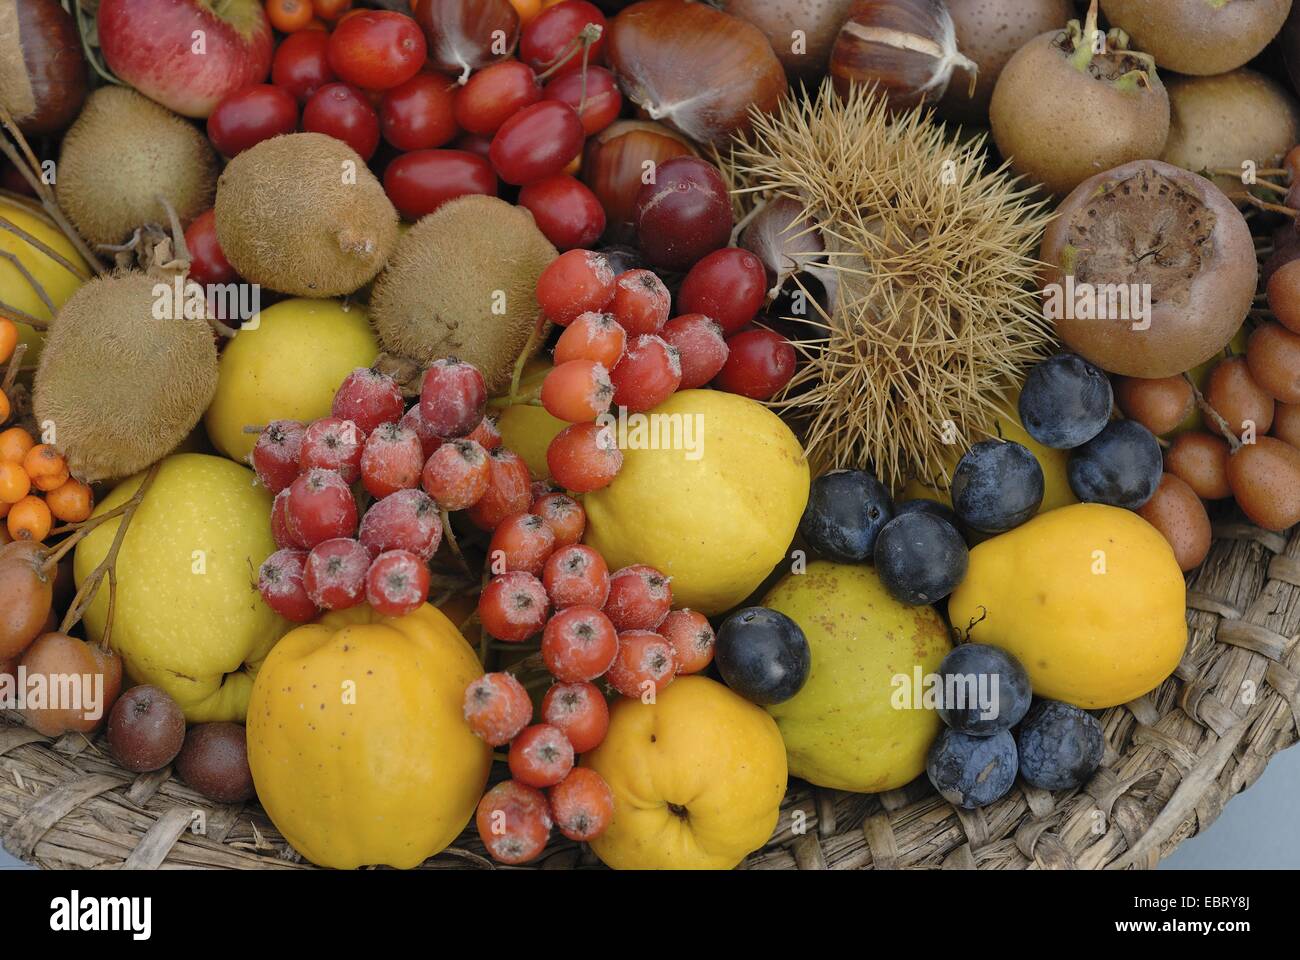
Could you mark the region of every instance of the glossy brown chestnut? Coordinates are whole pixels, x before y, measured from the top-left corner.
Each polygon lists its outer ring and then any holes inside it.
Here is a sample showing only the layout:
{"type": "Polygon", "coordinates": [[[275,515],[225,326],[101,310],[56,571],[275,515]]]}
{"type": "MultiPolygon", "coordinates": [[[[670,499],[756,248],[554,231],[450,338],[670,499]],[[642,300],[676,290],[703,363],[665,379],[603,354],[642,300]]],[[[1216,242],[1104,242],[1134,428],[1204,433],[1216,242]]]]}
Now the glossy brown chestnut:
{"type": "Polygon", "coordinates": [[[473,71],[506,57],[515,49],[520,33],[520,18],[508,0],[439,0],[419,4],[415,12],[415,18],[426,38],[428,63],[437,70],[457,77],[463,84],[473,71]]]}
{"type": "Polygon", "coordinates": [[[619,120],[587,140],[581,171],[582,179],[595,194],[605,211],[607,225],[604,237],[608,243],[631,243],[636,236],[633,218],[636,196],[654,168],[677,156],[694,155],[696,151],[682,135],[654,121],[619,120]]]}
{"type": "Polygon", "coordinates": [[[36,136],[58,133],[73,120],[79,111],[88,91],[88,74],[79,34],[72,17],[56,0],[10,0],[0,5],[0,101],[13,117],[24,134],[36,136]]]}

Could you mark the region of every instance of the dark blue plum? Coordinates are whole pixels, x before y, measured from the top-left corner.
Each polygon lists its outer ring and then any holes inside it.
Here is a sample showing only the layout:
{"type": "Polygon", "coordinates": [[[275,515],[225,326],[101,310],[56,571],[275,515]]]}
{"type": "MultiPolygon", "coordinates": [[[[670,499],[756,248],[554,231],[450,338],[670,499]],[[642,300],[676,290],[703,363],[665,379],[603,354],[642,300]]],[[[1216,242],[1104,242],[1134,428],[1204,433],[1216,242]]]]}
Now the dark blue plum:
{"type": "Polygon", "coordinates": [[[1024,523],[1037,512],[1044,496],[1044,476],[1040,464],[1027,448],[1015,442],[990,439],[974,444],[958,463],[951,486],[952,500],[956,514],[967,526],[985,533],[1002,533],[1024,523]]]}
{"type": "Polygon", "coordinates": [[[1100,433],[1109,420],[1113,405],[1113,391],[1108,376],[1101,370],[1074,354],[1061,354],[1042,361],[1028,372],[1019,400],[1019,412],[1021,423],[1030,436],[1045,446],[1058,449],[1071,449],[1082,445],[1100,433]]]}
{"type": "Polygon", "coordinates": [[[805,540],[812,549],[825,558],[846,563],[861,562],[871,557],[878,532],[894,515],[894,507],[888,491],[871,472],[860,470],[836,470],[819,477],[812,483],[808,502],[800,524],[800,530],[805,540]]]}
{"type": "Polygon", "coordinates": [[[959,521],[954,511],[948,506],[937,500],[926,498],[919,498],[895,504],[895,516],[910,512],[919,512],[931,514],[950,523],[956,529],[959,525],[959,521]]]}
{"type": "Polygon", "coordinates": [[[1094,439],[1072,452],[1067,469],[1068,481],[1074,493],[1081,501],[1101,503],[1132,510],[1140,509],[1155,493],[1163,474],[1163,458],[1158,441],[1146,427],[1134,420],[1119,420],[1109,423],[1094,439]]]}
{"type": "Polygon", "coordinates": [[[943,660],[938,671],[943,680],[943,704],[937,712],[950,729],[974,736],[988,736],[1009,730],[1023,718],[1031,706],[1032,692],[1029,677],[1021,664],[1014,656],[999,648],[983,644],[965,643],[954,648],[943,660]]]}
{"type": "Polygon", "coordinates": [[[900,602],[916,606],[935,603],[950,594],[965,576],[969,561],[969,551],[961,535],[952,524],[930,513],[912,511],[895,516],[880,532],[875,544],[874,561],[880,580],[890,594],[900,602]]]}
{"type": "Polygon", "coordinates": [[[735,612],[723,624],[716,635],[715,660],[726,684],[738,694],[757,704],[770,705],[783,702],[797,694],[806,681],[811,667],[811,650],[802,629],[789,617],[777,611],[762,607],[748,607],[735,612]]]}
{"type": "Polygon", "coordinates": [[[945,728],[931,747],[927,759],[927,774],[935,789],[951,804],[968,810],[989,805],[1004,795],[1014,784],[1018,763],[1016,742],[1008,731],[1001,731],[990,736],[978,737],[945,728]]]}
{"type": "Polygon", "coordinates": [[[1102,729],[1097,719],[1087,712],[1073,705],[1053,700],[1040,700],[1031,709],[1021,724],[1017,737],[1021,760],[1021,773],[1027,783],[1045,790],[1073,789],[1083,785],[1101,764],[1105,747],[1102,729]]]}

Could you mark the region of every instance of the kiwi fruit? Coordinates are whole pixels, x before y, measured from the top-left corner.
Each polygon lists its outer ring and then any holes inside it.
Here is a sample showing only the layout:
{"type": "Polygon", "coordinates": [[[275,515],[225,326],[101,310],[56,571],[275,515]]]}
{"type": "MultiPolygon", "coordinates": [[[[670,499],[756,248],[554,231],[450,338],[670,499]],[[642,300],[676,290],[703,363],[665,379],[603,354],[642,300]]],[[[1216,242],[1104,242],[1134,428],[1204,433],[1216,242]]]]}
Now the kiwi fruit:
{"type": "Polygon", "coordinates": [[[1094,174],[1133,160],[1158,158],[1165,146],[1170,120],[1169,99],[1151,56],[1131,49],[1123,33],[1111,30],[1100,53],[1091,40],[1097,30],[1095,2],[1083,24],[1072,19],[1064,29],[1040,34],[1015,52],[1002,70],[993,89],[989,110],[990,129],[999,151],[1017,173],[1041,184],[1050,194],[1063,195],[1094,174]]]}
{"type": "MultiPolygon", "coordinates": [[[[1300,137],[1300,112],[1293,97],[1284,88],[1266,76],[1245,68],[1218,76],[1170,78],[1167,85],[1171,111],[1170,131],[1160,160],[1198,172],[1220,167],[1241,171],[1243,162],[1253,161],[1257,170],[1277,166],[1300,137]]],[[[1240,193],[1246,189],[1239,176],[1214,176],[1214,182],[1226,193],[1240,193]]]]}
{"type": "Polygon", "coordinates": [[[944,119],[964,123],[987,124],[990,102],[995,84],[1003,68],[1018,49],[1039,34],[1060,29],[1075,13],[1071,0],[946,0],[946,5],[954,26],[958,49],[979,67],[972,87],[968,73],[959,65],[938,107],[938,112],[944,119]]]}
{"type": "Polygon", "coordinates": [[[215,225],[220,248],[237,273],[249,281],[286,294],[315,298],[348,295],[372,280],[386,262],[398,239],[398,214],[380,184],[361,157],[342,141],[320,133],[295,133],[264,140],[233,158],[218,179],[215,207],[215,225]]]}
{"type": "Polygon", "coordinates": [[[372,288],[369,314],[384,350],[426,366],[434,359],[453,355],[479,368],[491,393],[498,393],[509,384],[513,367],[535,326],[539,312],[534,290],[540,273],[558,254],[526,210],[491,196],[471,195],[448,202],[406,231],[372,288]]]}
{"type": "Polygon", "coordinates": [[[1259,271],[1252,234],[1241,212],[1212,182],[1187,170],[1155,160],[1136,160],[1084,180],[1057,206],[1056,217],[1044,232],[1039,258],[1048,266],[1041,276],[1044,291],[1094,290],[1098,313],[1064,310],[1052,318],[1060,338],[1070,349],[1111,373],[1130,377],[1157,378],[1176,376],[1214,357],[1236,335],[1253,304],[1259,271]],[[1139,297],[1145,310],[1122,311],[1122,301],[1110,297],[1126,292],[1139,297]],[[1103,297],[1113,303],[1102,313],[1103,297]]]}
{"type": "Polygon", "coordinates": [[[218,359],[212,331],[206,319],[178,316],[168,296],[172,287],[170,280],[135,272],[95,278],[78,289],[59,311],[50,328],[34,381],[33,405],[37,422],[52,427],[54,445],[66,456],[71,474],[87,482],[123,477],[144,469],[173,450],[195,426],[217,390],[218,359]]]}
{"type": "Polygon", "coordinates": [[[56,190],[58,203],[81,234],[93,244],[119,244],[129,239],[136,228],[147,223],[167,224],[168,216],[158,197],[165,198],[185,225],[212,205],[217,176],[217,157],[207,138],[196,127],[133,90],[119,86],[103,86],[90,95],[78,117],[64,137],[58,163],[56,190]]]}
{"type": "Polygon", "coordinates": [[[1192,75],[1214,75],[1236,69],[1254,58],[1281,31],[1292,5],[1292,0],[1101,0],[1101,8],[1111,25],[1125,31],[1136,45],[1152,54],[1161,68],[1192,75]]]}

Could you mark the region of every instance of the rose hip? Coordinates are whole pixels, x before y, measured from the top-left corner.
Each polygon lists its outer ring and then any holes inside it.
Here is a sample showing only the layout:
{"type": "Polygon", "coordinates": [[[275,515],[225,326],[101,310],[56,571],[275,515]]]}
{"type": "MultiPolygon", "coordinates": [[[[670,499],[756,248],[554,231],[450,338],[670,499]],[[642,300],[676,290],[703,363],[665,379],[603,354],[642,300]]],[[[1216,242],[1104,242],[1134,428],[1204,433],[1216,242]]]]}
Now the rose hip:
{"type": "Polygon", "coordinates": [[[472,523],[480,529],[491,532],[505,518],[516,513],[526,512],[531,498],[531,478],[526,463],[517,454],[504,448],[492,451],[487,455],[489,467],[489,481],[487,490],[468,510],[467,514],[472,523]]]}
{"type": "Polygon", "coordinates": [[[424,465],[421,478],[423,488],[441,508],[448,511],[463,510],[476,504],[487,492],[491,475],[489,457],[480,444],[468,439],[456,439],[448,442],[433,452],[424,465]]]}
{"type": "Polygon", "coordinates": [[[410,552],[427,563],[436,552],[443,534],[440,512],[432,499],[421,490],[401,490],[372,504],[361,520],[358,537],[373,557],[385,552],[397,550],[410,552]]]}
{"type": "Polygon", "coordinates": [[[481,373],[472,365],[452,357],[436,360],[425,373],[420,394],[421,416],[435,435],[443,439],[467,436],[483,419],[487,397],[485,382],[481,373]]]}
{"type": "Polygon", "coordinates": [[[710,252],[691,267],[679,290],[677,304],[681,313],[702,313],[717,322],[725,335],[735,334],[753,319],[763,304],[767,294],[767,274],[762,262],[751,252],[733,246],[710,252]]]}
{"type": "Polygon", "coordinates": [[[264,561],[259,570],[258,589],[265,602],[278,614],[295,623],[305,623],[315,618],[320,610],[307,594],[303,581],[308,552],[296,549],[280,549],[264,561]]]}
{"type": "Polygon", "coordinates": [[[708,384],[719,372],[727,361],[729,350],[720,325],[705,314],[691,313],[675,318],[667,323],[659,335],[678,351],[681,369],[681,379],[678,389],[694,389],[708,384]]]}
{"type": "Polygon", "coordinates": [[[383,423],[396,423],[403,415],[404,403],[400,389],[391,377],[369,368],[357,368],[345,378],[335,395],[332,406],[332,416],[338,419],[352,421],[367,436],[383,423]]]}
{"type": "Polygon", "coordinates": [[[484,794],[477,808],[475,822],[481,840],[494,860],[510,865],[527,863],[540,855],[548,842],[552,825],[548,802],[542,791],[511,780],[499,783],[484,794]]]}
{"type": "Polygon", "coordinates": [[[593,422],[570,425],[559,433],[551,442],[547,450],[548,469],[556,481],[569,491],[584,493],[604,488],[612,482],[622,467],[623,455],[611,430],[593,422]]]}
{"type": "Polygon", "coordinates": [[[539,276],[536,287],[536,297],[546,317],[558,325],[566,326],[581,314],[591,311],[599,311],[609,303],[615,292],[615,275],[606,257],[594,251],[577,249],[563,253],[546,267],[539,276]]]}
{"type": "Polygon", "coordinates": [[[356,540],[349,538],[336,538],[322,542],[312,549],[306,561],[303,582],[307,594],[317,606],[330,610],[348,609],[361,603],[365,594],[366,575],[371,563],[369,552],[356,540]]]}
{"type": "Polygon", "coordinates": [[[531,574],[518,571],[504,574],[491,579],[481,593],[477,609],[481,625],[492,636],[504,642],[522,642],[542,631],[550,611],[548,598],[540,580],[531,574]]]}
{"type": "Polygon", "coordinates": [[[394,423],[383,423],[366,438],[360,466],[362,481],[366,490],[377,499],[382,499],[399,490],[418,488],[424,460],[421,443],[414,431],[394,423]]]}
{"type": "Polygon", "coordinates": [[[657,333],[669,319],[670,305],[670,293],[657,275],[648,269],[634,269],[625,272],[617,278],[612,308],[612,313],[619,324],[631,335],[657,333]]]}
{"type": "Polygon", "coordinates": [[[328,416],[316,421],[306,427],[300,447],[299,465],[302,471],[318,468],[337,471],[346,483],[351,484],[359,478],[365,435],[353,421],[328,416]]]}
{"type": "Polygon", "coordinates": [[[298,541],[289,529],[286,514],[289,491],[286,487],[274,496],[271,514],[271,528],[274,541],[277,547],[282,549],[291,548],[302,548],[306,546],[298,541]]]}
{"type": "Polygon", "coordinates": [[[405,616],[420,607],[427,600],[431,581],[430,571],[423,561],[413,553],[401,549],[381,553],[371,564],[365,578],[365,594],[367,603],[381,615],[393,617],[405,616]]]}
{"type": "Polygon", "coordinates": [[[609,572],[603,557],[591,547],[575,543],[556,549],[546,561],[542,574],[543,582],[552,603],[557,610],[578,606],[588,606],[600,609],[605,605],[609,594],[609,572]]]}
{"type": "Polygon", "coordinates": [[[680,386],[682,378],[682,367],[678,351],[658,335],[641,335],[633,338],[623,357],[610,374],[614,390],[613,403],[632,412],[645,412],[667,400],[680,386]]]}
{"type": "Polygon", "coordinates": [[[545,490],[536,496],[529,508],[529,512],[542,517],[548,524],[555,535],[556,548],[578,543],[581,539],[585,529],[586,517],[585,511],[581,504],[566,494],[545,490]]]}
{"type": "Polygon", "coordinates": [[[715,644],[715,634],[706,617],[696,611],[682,609],[669,612],[656,629],[674,648],[678,674],[692,674],[703,670],[713,660],[715,644]]]}
{"type": "Polygon", "coordinates": [[[544,629],[541,650],[547,669],[559,680],[566,682],[590,681],[604,674],[610,667],[618,651],[618,635],[612,623],[599,609],[587,606],[575,606],[561,611],[553,616],[544,629]]]}
{"type": "Polygon", "coordinates": [[[301,422],[293,420],[277,420],[269,423],[259,436],[252,452],[252,464],[259,480],[268,491],[275,496],[288,487],[298,475],[301,447],[306,428],[301,422]]]}
{"type": "Polygon", "coordinates": [[[543,722],[559,727],[569,739],[576,753],[585,753],[600,745],[608,731],[609,717],[608,704],[598,688],[590,682],[556,683],[548,689],[542,701],[542,714],[543,722]]]}
{"type": "Polygon", "coordinates": [[[502,437],[496,420],[490,417],[485,416],[475,428],[465,439],[476,442],[486,451],[498,449],[502,443],[502,437]]]}
{"type": "Polygon", "coordinates": [[[285,509],[286,526],[291,536],[306,548],[311,548],[326,540],[352,536],[357,528],[357,506],[349,486],[336,471],[314,468],[299,476],[289,488],[285,509]]]}
{"type": "Polygon", "coordinates": [[[609,595],[603,609],[620,632],[631,630],[653,630],[663,621],[671,608],[672,594],[669,578],[654,568],[646,565],[631,565],[614,572],[610,578],[609,595]]]}
{"type": "Polygon", "coordinates": [[[615,690],[627,697],[639,699],[652,690],[656,693],[671,683],[676,673],[675,653],[672,645],[659,634],[643,630],[620,632],[618,654],[604,677],[615,690]]]}
{"type": "Polygon", "coordinates": [[[574,759],[574,749],[562,730],[555,726],[543,723],[529,726],[513,740],[509,749],[508,764],[513,779],[526,785],[539,788],[551,786],[561,781],[572,770],[574,759]]]}
{"type": "Polygon", "coordinates": [[[563,835],[570,840],[585,842],[599,837],[608,829],[614,815],[614,798],[612,790],[600,774],[588,768],[575,768],[565,779],[549,790],[549,800],[555,824],[563,835]]]}
{"type": "Polygon", "coordinates": [[[611,370],[621,357],[627,344],[627,334],[623,327],[615,321],[612,314],[588,311],[575,318],[559,337],[553,353],[554,362],[557,367],[572,360],[592,360],[611,370]]]}
{"type": "Polygon", "coordinates": [[[766,400],[773,396],[791,380],[796,370],[796,356],[794,348],[786,338],[770,330],[755,329],[738,333],[727,340],[729,355],[727,361],[713,382],[714,388],[759,400],[766,400]]]}
{"type": "Polygon", "coordinates": [[[552,368],[547,374],[542,384],[541,399],[544,408],[554,417],[572,423],[592,421],[608,411],[614,392],[608,370],[601,364],[591,360],[570,360],[552,368]]]}
{"type": "Polygon", "coordinates": [[[532,702],[522,684],[511,674],[502,672],[484,674],[466,687],[463,710],[464,717],[473,732],[493,747],[504,745],[510,741],[530,723],[533,710],[532,702]]]}
{"type": "Polygon", "coordinates": [[[555,547],[553,531],[541,517],[527,513],[518,513],[503,520],[493,532],[488,549],[488,562],[493,573],[498,574],[515,571],[524,571],[538,578],[555,547]]]}
{"type": "Polygon", "coordinates": [[[406,411],[399,422],[399,425],[413,431],[419,439],[421,444],[422,456],[426,460],[442,445],[443,440],[434,433],[420,415],[420,406],[418,402],[406,411]]]}

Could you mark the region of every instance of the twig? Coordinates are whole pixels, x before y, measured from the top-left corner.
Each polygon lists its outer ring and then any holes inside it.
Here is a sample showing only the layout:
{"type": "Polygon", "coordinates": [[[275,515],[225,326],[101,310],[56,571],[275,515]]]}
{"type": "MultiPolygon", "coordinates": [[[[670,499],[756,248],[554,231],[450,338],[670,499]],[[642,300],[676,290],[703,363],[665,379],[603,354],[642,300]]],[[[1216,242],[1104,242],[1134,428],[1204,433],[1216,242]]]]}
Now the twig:
{"type": "Polygon", "coordinates": [[[16,225],[6,218],[0,216],[0,228],[14,234],[67,270],[79,279],[84,281],[89,279],[89,275],[55,250],[36,237],[16,225]]]}
{"type": "Polygon", "coordinates": [[[28,348],[28,344],[20,343],[16,347],[9,361],[3,381],[0,386],[7,395],[13,386],[21,366],[21,360],[28,348]]]}
{"type": "Polygon", "coordinates": [[[451,523],[448,511],[444,509],[440,510],[442,524],[447,543],[449,548],[459,563],[464,573],[472,579],[474,575],[458,545],[451,523]]]}

